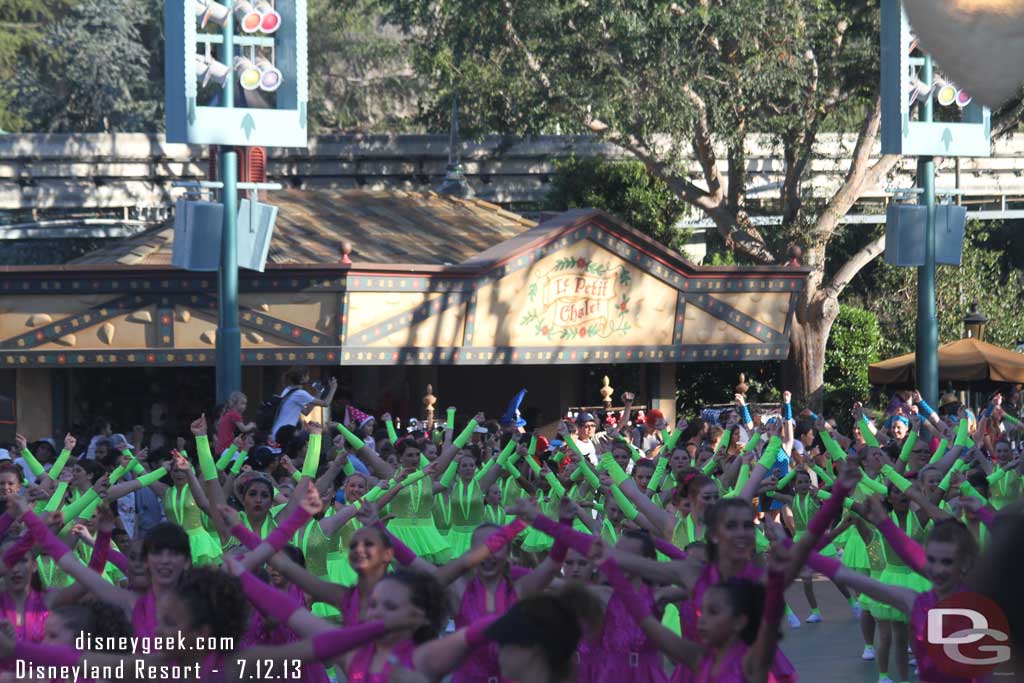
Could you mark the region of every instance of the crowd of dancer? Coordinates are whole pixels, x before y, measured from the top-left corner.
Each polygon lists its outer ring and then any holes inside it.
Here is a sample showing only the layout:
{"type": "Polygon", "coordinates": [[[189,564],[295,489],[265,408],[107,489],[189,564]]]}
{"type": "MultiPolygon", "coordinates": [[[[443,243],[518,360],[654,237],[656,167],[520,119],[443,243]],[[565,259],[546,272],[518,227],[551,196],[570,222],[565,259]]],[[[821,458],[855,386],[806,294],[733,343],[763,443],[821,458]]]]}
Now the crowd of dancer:
{"type": "Polygon", "coordinates": [[[307,373],[296,368],[266,425],[246,420],[247,400],[238,393],[210,419],[200,415],[176,442],[147,449],[144,429],[119,437],[102,421],[96,434],[67,435],[59,454],[52,441],[17,438],[15,460],[0,461],[2,610],[0,675],[10,680],[219,680],[390,681],[645,683],[723,683],[796,682],[800,676],[779,646],[783,623],[799,628],[802,620],[785,604],[785,589],[798,579],[812,609],[805,622],[821,622],[812,577],[825,575],[849,601],[850,612],[826,617],[859,620],[865,641],[848,655],[876,661],[882,683],[910,681],[912,666],[923,683],[967,683],[984,677],[951,673],[927,646],[927,610],[966,591],[986,596],[1005,609],[1011,637],[1020,637],[1021,598],[1013,543],[1024,529],[1015,503],[1022,493],[1021,462],[1015,445],[1023,427],[996,395],[977,417],[951,402],[940,415],[916,394],[901,394],[875,424],[858,403],[852,406],[853,428],[843,435],[833,419],[794,408],[786,392],[778,415],[752,415],[742,398],[714,419],[670,424],[654,409],[638,420],[630,405],[614,416],[585,414],[559,426],[553,440],[531,431],[513,408],[500,420],[460,417],[453,407],[437,426],[347,410],[334,421],[306,421],[303,416],[331,399],[306,390],[307,373]]]}

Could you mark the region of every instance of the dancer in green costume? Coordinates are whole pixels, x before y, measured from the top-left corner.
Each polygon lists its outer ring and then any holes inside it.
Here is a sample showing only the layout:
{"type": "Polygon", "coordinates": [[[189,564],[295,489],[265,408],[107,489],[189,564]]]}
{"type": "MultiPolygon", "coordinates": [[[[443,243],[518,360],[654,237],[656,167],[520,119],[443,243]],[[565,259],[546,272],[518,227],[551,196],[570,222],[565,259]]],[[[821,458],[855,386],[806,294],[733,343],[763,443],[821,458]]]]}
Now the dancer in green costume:
{"type": "Polygon", "coordinates": [[[450,490],[448,500],[451,525],[448,537],[452,557],[459,557],[471,548],[473,532],[485,520],[484,507],[484,493],[496,481],[501,469],[493,457],[488,460],[484,467],[478,470],[475,459],[470,451],[462,451],[450,465],[441,479],[441,484],[450,490]]]}

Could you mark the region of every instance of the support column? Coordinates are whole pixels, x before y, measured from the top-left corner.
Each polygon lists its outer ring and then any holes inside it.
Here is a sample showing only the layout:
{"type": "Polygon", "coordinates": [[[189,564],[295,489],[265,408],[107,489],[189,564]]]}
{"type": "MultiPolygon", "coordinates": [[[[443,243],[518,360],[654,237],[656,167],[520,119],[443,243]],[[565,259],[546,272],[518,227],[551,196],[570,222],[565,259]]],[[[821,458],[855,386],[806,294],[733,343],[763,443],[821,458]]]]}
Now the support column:
{"type": "Polygon", "coordinates": [[[649,365],[648,378],[648,391],[651,407],[659,410],[663,413],[671,428],[676,422],[676,377],[677,363],[659,363],[649,365]]]}

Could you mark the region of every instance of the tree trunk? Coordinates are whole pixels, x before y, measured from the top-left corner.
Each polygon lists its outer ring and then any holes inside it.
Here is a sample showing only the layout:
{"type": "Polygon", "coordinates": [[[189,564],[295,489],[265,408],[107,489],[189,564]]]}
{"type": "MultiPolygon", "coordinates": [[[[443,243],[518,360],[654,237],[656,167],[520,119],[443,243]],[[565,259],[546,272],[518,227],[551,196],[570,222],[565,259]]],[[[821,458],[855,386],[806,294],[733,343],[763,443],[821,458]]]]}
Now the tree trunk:
{"type": "Polygon", "coordinates": [[[836,301],[818,301],[816,296],[804,294],[800,298],[791,328],[790,354],[783,366],[783,388],[791,391],[795,399],[815,412],[821,413],[823,402],[823,388],[826,344],[834,321],[838,314],[838,305],[836,301]]]}

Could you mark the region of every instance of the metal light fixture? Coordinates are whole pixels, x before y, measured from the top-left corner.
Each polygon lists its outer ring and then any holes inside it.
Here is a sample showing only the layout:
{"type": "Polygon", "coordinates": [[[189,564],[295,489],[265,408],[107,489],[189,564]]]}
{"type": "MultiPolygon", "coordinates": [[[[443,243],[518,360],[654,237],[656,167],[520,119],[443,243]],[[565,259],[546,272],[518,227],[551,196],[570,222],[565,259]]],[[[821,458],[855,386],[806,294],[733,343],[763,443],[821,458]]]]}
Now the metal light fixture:
{"type": "Polygon", "coordinates": [[[990,320],[980,312],[977,300],[974,300],[968,313],[963,319],[965,331],[965,338],[972,338],[983,342],[986,325],[990,320]]]}

